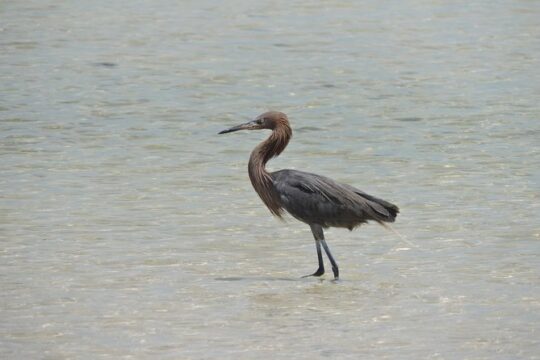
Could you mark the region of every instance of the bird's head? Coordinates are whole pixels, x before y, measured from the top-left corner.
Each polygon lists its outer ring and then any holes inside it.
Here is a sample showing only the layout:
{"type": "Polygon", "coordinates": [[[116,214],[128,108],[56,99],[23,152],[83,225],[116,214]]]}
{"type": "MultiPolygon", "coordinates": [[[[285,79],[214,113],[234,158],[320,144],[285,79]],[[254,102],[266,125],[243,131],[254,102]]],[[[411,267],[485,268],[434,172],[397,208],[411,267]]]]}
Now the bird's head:
{"type": "Polygon", "coordinates": [[[219,132],[221,134],[228,133],[241,130],[251,130],[268,129],[272,130],[276,129],[279,125],[285,125],[289,127],[288,119],[285,113],[275,111],[269,111],[260,115],[253,120],[246,123],[241,124],[219,132]]]}

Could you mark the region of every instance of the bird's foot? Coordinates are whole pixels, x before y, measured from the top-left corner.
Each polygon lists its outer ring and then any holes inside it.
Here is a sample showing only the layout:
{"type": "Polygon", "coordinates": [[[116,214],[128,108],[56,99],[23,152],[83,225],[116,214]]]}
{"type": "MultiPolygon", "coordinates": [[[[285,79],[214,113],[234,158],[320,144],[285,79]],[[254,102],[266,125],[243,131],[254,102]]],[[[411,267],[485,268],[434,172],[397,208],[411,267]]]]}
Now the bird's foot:
{"type": "Polygon", "coordinates": [[[302,278],[314,276],[314,277],[318,277],[322,276],[325,272],[324,268],[321,268],[321,267],[317,269],[317,271],[312,274],[307,275],[303,276],[302,277],[302,278]]]}
{"type": "Polygon", "coordinates": [[[334,276],[334,280],[337,280],[335,281],[339,280],[339,269],[336,267],[334,267],[332,268],[334,276]]]}

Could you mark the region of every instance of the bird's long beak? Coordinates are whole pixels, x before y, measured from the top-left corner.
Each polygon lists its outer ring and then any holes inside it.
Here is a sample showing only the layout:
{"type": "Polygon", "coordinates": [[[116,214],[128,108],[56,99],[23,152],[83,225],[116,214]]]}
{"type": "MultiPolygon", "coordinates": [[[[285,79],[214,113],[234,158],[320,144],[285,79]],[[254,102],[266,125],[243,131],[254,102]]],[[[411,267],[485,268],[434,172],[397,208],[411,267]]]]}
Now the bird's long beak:
{"type": "Polygon", "coordinates": [[[231,128],[222,131],[217,134],[223,134],[237,131],[242,130],[252,130],[259,129],[261,128],[259,124],[257,124],[256,120],[254,120],[246,123],[231,127],[231,128]]]}

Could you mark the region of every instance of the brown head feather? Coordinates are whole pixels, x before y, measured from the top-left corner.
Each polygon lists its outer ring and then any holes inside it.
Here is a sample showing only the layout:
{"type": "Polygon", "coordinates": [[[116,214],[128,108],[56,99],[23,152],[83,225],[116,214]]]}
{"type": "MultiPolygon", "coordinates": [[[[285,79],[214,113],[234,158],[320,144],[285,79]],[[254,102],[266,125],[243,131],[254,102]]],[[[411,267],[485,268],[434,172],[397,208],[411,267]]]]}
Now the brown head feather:
{"type": "Polygon", "coordinates": [[[264,128],[272,129],[272,134],[252,151],[248,165],[248,171],[250,179],[255,190],[273,215],[281,217],[283,210],[279,196],[275,192],[270,174],[266,171],[265,166],[270,159],[277,156],[284,150],[292,136],[292,130],[290,126],[286,115],[280,112],[271,111],[260,115],[257,119],[263,119],[264,128]]]}

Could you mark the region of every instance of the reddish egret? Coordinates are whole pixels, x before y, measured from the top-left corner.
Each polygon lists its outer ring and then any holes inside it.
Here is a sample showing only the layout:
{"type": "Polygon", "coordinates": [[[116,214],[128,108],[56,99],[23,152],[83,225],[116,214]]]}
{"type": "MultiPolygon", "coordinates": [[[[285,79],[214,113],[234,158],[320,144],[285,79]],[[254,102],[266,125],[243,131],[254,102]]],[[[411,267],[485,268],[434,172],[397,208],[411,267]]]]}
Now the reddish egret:
{"type": "Polygon", "coordinates": [[[297,219],[309,225],[315,239],[318,261],[318,269],[312,274],[306,276],[321,276],[325,272],[322,254],[321,245],[330,261],[335,279],[339,279],[339,271],[338,266],[324,238],[323,228],[336,227],[352,229],[372,219],[381,224],[385,222],[394,222],[399,210],[397,206],[386,201],[367,194],[347,184],[341,184],[327,177],[301,171],[287,169],[269,173],[265,168],[266,163],[272,158],[278,156],[286,147],[292,135],[292,131],[287,117],[284,113],[273,111],[262,114],[252,121],[222,131],[218,134],[228,133],[240,130],[249,130],[268,129],[272,130],[271,135],[253,150],[249,160],[248,171],[251,182],[256,192],[273,215],[281,218],[284,210],[297,219]]]}

